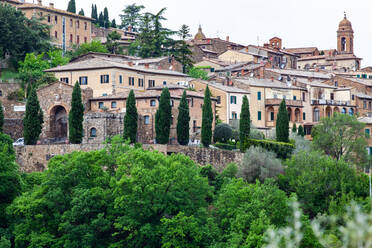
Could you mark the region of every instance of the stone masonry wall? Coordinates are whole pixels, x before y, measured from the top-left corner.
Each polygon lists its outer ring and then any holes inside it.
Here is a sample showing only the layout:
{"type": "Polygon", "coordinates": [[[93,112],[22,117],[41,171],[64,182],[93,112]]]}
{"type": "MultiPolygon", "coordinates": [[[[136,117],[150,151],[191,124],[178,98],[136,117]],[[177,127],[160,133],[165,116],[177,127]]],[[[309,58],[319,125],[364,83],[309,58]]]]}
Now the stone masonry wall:
{"type": "MultiPolygon", "coordinates": [[[[47,167],[48,161],[53,157],[57,155],[62,155],[74,152],[75,151],[91,151],[103,149],[105,145],[99,144],[84,144],[80,145],[66,144],[60,144],[58,145],[38,145],[32,146],[16,147],[17,162],[19,165],[21,171],[26,172],[44,171],[47,167]]],[[[195,147],[172,145],[143,145],[144,149],[151,149],[156,150],[165,154],[178,153],[182,153],[190,157],[194,161],[202,166],[210,164],[214,166],[218,171],[222,171],[226,165],[233,162],[238,163],[242,160],[243,154],[239,152],[195,147]]]]}

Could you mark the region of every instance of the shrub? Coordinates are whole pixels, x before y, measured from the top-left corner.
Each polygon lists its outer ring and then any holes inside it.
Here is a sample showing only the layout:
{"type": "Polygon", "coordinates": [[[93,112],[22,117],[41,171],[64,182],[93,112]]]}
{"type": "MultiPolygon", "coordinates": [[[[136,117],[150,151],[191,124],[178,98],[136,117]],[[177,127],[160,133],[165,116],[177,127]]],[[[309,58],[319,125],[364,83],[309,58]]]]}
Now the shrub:
{"type": "Polygon", "coordinates": [[[262,140],[265,139],[265,135],[260,131],[256,129],[252,129],[250,133],[250,139],[262,140]]]}
{"type": "Polygon", "coordinates": [[[295,143],[295,148],[293,152],[293,154],[296,154],[302,151],[309,152],[310,152],[311,148],[311,141],[307,140],[302,136],[296,133],[291,133],[290,137],[290,141],[294,141],[295,143]]]}
{"type": "Polygon", "coordinates": [[[233,150],[237,149],[237,146],[235,144],[223,143],[217,143],[215,144],[214,145],[214,146],[220,148],[220,149],[229,150],[233,150]]]}
{"type": "Polygon", "coordinates": [[[295,148],[295,145],[289,143],[279,142],[272,140],[260,140],[250,139],[241,144],[242,146],[242,150],[244,151],[252,146],[261,147],[269,151],[273,151],[277,156],[278,158],[285,159],[290,157],[292,153],[295,148]]]}
{"type": "Polygon", "coordinates": [[[14,91],[9,93],[7,96],[7,99],[10,100],[23,101],[24,99],[24,90],[20,88],[20,89],[14,91]]]}
{"type": "Polygon", "coordinates": [[[263,182],[267,178],[274,178],[280,173],[282,173],[283,169],[280,159],[276,158],[276,154],[274,152],[266,150],[261,147],[250,147],[246,152],[244,156],[243,160],[238,166],[238,176],[253,184],[257,179],[263,182]]]}
{"type": "Polygon", "coordinates": [[[214,134],[213,139],[214,137],[214,142],[221,142],[226,143],[232,136],[232,129],[228,124],[222,123],[220,124],[219,124],[215,127],[214,134]]]}

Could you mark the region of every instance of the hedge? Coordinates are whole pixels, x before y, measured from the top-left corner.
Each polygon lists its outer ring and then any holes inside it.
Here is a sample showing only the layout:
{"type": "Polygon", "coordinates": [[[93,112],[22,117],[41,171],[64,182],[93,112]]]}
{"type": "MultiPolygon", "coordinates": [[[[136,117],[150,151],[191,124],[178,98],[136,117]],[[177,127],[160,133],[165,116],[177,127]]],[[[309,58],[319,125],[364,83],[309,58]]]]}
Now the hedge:
{"type": "Polygon", "coordinates": [[[220,148],[220,149],[229,150],[233,150],[237,149],[237,146],[235,144],[223,143],[218,142],[214,144],[214,146],[220,148]]]}
{"type": "Polygon", "coordinates": [[[255,146],[256,147],[258,146],[270,151],[272,151],[276,154],[278,158],[285,159],[290,157],[292,153],[295,148],[295,145],[290,143],[279,142],[272,140],[265,140],[247,139],[243,144],[242,148],[241,146],[241,151],[244,151],[243,152],[251,146],[255,146]]]}

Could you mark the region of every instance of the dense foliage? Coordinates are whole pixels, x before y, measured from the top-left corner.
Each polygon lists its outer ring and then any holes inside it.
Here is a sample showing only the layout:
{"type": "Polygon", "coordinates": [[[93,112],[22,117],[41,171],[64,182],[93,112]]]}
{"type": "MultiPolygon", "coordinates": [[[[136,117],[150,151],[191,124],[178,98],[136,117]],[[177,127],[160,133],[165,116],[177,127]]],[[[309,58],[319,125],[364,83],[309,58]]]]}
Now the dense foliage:
{"type": "Polygon", "coordinates": [[[25,115],[23,121],[24,129],[23,127],[24,136],[24,140],[25,144],[30,145],[35,145],[37,142],[41,133],[43,121],[43,112],[40,106],[35,88],[32,88],[26,104],[26,110],[25,115]]]}
{"type": "Polygon", "coordinates": [[[288,142],[289,140],[289,118],[285,100],[283,99],[279,107],[279,109],[276,122],[276,137],[277,141],[282,142],[288,142]]]}
{"type": "Polygon", "coordinates": [[[180,145],[186,145],[189,143],[190,129],[189,124],[190,126],[190,120],[189,107],[188,102],[186,98],[186,89],[183,93],[178,109],[177,128],[177,140],[180,145]]]}
{"type": "Polygon", "coordinates": [[[155,118],[155,123],[156,139],[157,143],[162,144],[167,144],[169,141],[170,129],[172,117],[171,109],[172,110],[170,93],[168,88],[163,88],[162,92],[160,97],[158,110],[156,111],[155,118]]]}
{"type": "Polygon", "coordinates": [[[204,100],[202,108],[202,120],[201,137],[201,141],[204,146],[207,147],[211,144],[212,134],[213,115],[211,101],[211,95],[208,85],[205,90],[204,100]]]}
{"type": "Polygon", "coordinates": [[[75,0],[70,0],[68,3],[67,11],[72,13],[76,13],[76,5],[75,0]]]}
{"type": "Polygon", "coordinates": [[[249,102],[247,96],[244,96],[242,105],[241,110],[239,125],[240,135],[240,141],[243,142],[250,137],[250,133],[251,125],[250,115],[249,102]]]}
{"type": "Polygon", "coordinates": [[[241,144],[242,150],[245,151],[250,147],[253,146],[257,147],[261,147],[269,151],[273,151],[277,156],[279,158],[285,159],[290,157],[292,153],[295,148],[295,145],[289,143],[279,142],[272,140],[262,140],[248,139],[243,143],[241,144]]]}
{"type": "Polygon", "coordinates": [[[213,136],[214,142],[221,142],[226,143],[232,136],[232,129],[229,125],[225,123],[217,124],[214,130],[213,136]]]}
{"type": "Polygon", "coordinates": [[[82,55],[86,54],[90,52],[106,53],[110,53],[109,52],[106,46],[102,45],[103,44],[99,41],[96,41],[94,40],[89,43],[84,43],[75,48],[71,53],[70,51],[71,57],[75,58],[82,55]]]}
{"type": "Polygon", "coordinates": [[[125,140],[129,139],[130,143],[136,143],[138,124],[138,115],[137,111],[135,95],[133,90],[131,90],[126,101],[126,111],[124,119],[124,131],[123,136],[125,140]]]}
{"type": "Polygon", "coordinates": [[[83,128],[84,110],[84,106],[82,102],[82,98],[80,85],[77,81],[74,86],[72,94],[71,107],[69,114],[69,120],[68,118],[69,126],[69,141],[73,144],[79,144],[82,142],[83,136],[83,128]]]}
{"type": "Polygon", "coordinates": [[[196,67],[192,67],[188,72],[188,75],[193,78],[205,80],[208,80],[208,73],[204,70],[200,68],[196,67]]]}

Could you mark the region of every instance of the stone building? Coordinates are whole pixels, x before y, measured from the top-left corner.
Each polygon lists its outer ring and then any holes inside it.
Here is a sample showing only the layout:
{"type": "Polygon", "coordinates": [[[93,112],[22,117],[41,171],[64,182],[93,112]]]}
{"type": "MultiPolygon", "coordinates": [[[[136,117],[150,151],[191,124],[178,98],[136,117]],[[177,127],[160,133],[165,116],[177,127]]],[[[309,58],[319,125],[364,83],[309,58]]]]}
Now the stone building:
{"type": "Polygon", "coordinates": [[[77,45],[84,43],[91,42],[92,38],[92,18],[76,14],[63,10],[55,8],[53,3],[51,3],[47,6],[43,5],[41,0],[37,0],[37,4],[31,3],[26,3],[25,1],[7,0],[0,0],[0,2],[5,2],[11,4],[24,13],[26,17],[30,19],[33,17],[41,17],[43,18],[42,22],[50,26],[50,34],[53,44],[64,50],[72,48],[73,45],[77,45]]]}

